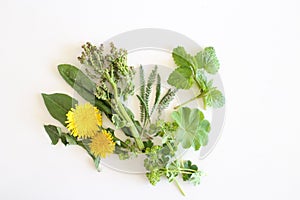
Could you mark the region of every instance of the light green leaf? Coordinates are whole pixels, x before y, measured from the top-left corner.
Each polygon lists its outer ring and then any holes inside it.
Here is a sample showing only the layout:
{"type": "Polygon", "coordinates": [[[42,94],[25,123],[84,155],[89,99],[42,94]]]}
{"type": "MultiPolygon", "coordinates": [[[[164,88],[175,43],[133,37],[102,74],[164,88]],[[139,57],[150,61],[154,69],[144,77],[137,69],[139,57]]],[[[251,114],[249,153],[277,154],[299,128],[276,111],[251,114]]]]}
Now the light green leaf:
{"type": "Polygon", "coordinates": [[[211,88],[206,94],[204,98],[206,103],[207,103],[207,105],[214,108],[218,108],[222,107],[225,103],[225,98],[222,93],[222,92],[218,90],[215,88],[211,88]]]}
{"type": "Polygon", "coordinates": [[[207,89],[207,79],[205,75],[203,70],[201,69],[197,69],[196,74],[196,80],[199,86],[202,91],[206,91],[207,89]]]}
{"type": "Polygon", "coordinates": [[[190,67],[180,67],[176,69],[170,74],[170,75],[167,82],[171,85],[177,88],[178,89],[187,89],[191,88],[194,82],[193,75],[193,73],[190,67]]]}
{"type": "Polygon", "coordinates": [[[202,176],[202,172],[200,171],[196,171],[198,172],[193,173],[190,178],[190,182],[195,185],[195,186],[200,184],[201,178],[202,176]]]}
{"type": "Polygon", "coordinates": [[[202,112],[198,109],[191,109],[187,107],[181,107],[178,111],[174,111],[171,116],[179,126],[176,132],[175,133],[177,142],[181,143],[182,147],[187,149],[193,146],[195,150],[199,150],[200,146],[204,146],[207,142],[208,138],[208,133],[210,129],[208,121],[204,119],[204,116],[202,112]]]}
{"type": "Polygon", "coordinates": [[[172,56],[174,61],[177,66],[182,67],[188,67],[192,66],[193,61],[193,57],[185,51],[184,47],[180,46],[177,46],[179,47],[173,49],[172,56]]]}
{"type": "Polygon", "coordinates": [[[61,124],[66,125],[65,120],[66,122],[67,118],[66,115],[71,108],[74,107],[75,104],[78,104],[78,101],[75,99],[65,94],[55,93],[53,94],[42,94],[42,96],[44,100],[44,102],[48,110],[52,117],[59,121],[61,124]]]}
{"type": "Polygon", "coordinates": [[[208,73],[213,74],[217,73],[219,69],[219,65],[220,65],[216,55],[215,49],[212,47],[207,47],[202,51],[201,51],[195,55],[194,59],[195,61],[195,67],[199,69],[204,68],[208,73]]]}
{"type": "Polygon", "coordinates": [[[121,119],[119,115],[115,114],[113,114],[112,119],[113,124],[115,125],[117,129],[118,129],[122,128],[126,126],[126,121],[125,121],[122,119],[121,119]]]}

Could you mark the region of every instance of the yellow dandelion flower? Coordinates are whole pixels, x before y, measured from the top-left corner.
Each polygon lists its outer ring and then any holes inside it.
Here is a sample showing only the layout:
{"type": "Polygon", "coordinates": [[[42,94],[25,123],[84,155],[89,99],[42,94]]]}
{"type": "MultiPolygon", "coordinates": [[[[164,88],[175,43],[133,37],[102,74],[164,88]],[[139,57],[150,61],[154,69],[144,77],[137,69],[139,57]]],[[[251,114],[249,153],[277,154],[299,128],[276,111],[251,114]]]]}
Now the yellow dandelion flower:
{"type": "Polygon", "coordinates": [[[99,127],[97,127],[102,125],[102,117],[98,109],[90,104],[91,103],[87,103],[83,105],[76,105],[75,110],[73,107],[67,114],[67,122],[66,120],[68,130],[70,131],[72,136],[78,136],[78,138],[84,138],[93,137],[99,129],[99,127]]]}
{"type": "Polygon", "coordinates": [[[115,148],[115,142],[114,142],[111,134],[105,130],[102,130],[102,132],[97,133],[92,139],[90,144],[89,145],[91,153],[95,156],[100,156],[101,158],[105,158],[105,157],[113,152],[115,148]]]}

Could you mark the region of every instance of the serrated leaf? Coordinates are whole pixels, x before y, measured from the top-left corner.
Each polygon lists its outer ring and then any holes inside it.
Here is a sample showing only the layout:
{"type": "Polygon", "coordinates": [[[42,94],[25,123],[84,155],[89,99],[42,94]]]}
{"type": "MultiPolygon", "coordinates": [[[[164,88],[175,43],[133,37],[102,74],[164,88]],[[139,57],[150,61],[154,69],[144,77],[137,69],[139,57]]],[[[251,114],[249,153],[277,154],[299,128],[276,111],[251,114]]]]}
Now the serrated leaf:
{"type": "Polygon", "coordinates": [[[207,47],[202,51],[201,51],[195,55],[194,60],[195,67],[199,69],[204,68],[208,73],[213,74],[217,73],[219,69],[219,65],[220,65],[216,55],[215,49],[212,47],[207,47]]]}
{"type": "Polygon", "coordinates": [[[191,88],[194,82],[193,75],[193,73],[190,67],[178,67],[180,68],[176,68],[170,75],[167,81],[168,83],[169,84],[177,88],[178,89],[187,89],[191,88]]]}
{"type": "Polygon", "coordinates": [[[65,126],[66,124],[65,122],[67,119],[66,115],[71,108],[74,107],[75,104],[78,104],[78,101],[75,99],[65,94],[55,93],[53,94],[42,94],[42,96],[44,100],[44,102],[49,112],[53,118],[59,121],[59,122],[65,126]]]}
{"type": "Polygon", "coordinates": [[[192,56],[185,51],[184,47],[180,46],[178,47],[173,49],[172,56],[174,61],[177,66],[182,67],[188,67],[192,66],[193,59],[192,56]]]}
{"type": "Polygon", "coordinates": [[[198,109],[191,109],[187,107],[181,107],[179,110],[175,111],[171,114],[172,117],[178,125],[179,126],[175,134],[177,142],[181,143],[182,147],[186,149],[191,148],[189,147],[193,146],[195,150],[199,150],[199,148],[207,143],[208,131],[210,130],[206,127],[210,124],[209,123],[208,121],[204,119],[204,116],[202,112],[198,109]]]}
{"type": "Polygon", "coordinates": [[[217,88],[213,88],[209,90],[206,94],[204,98],[206,102],[207,105],[214,108],[221,108],[225,103],[225,98],[222,93],[222,92],[216,89],[217,88]]]}

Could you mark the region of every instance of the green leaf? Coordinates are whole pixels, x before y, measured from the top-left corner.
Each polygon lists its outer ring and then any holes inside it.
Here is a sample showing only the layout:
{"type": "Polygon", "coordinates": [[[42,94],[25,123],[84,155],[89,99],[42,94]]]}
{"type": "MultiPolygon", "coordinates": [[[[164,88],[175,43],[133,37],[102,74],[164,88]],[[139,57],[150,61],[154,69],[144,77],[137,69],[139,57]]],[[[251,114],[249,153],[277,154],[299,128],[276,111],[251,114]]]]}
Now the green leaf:
{"type": "Polygon", "coordinates": [[[93,159],[95,167],[97,170],[98,171],[102,170],[100,168],[100,164],[101,158],[100,157],[97,157],[93,158],[93,159]]]}
{"type": "Polygon", "coordinates": [[[112,112],[108,103],[102,100],[97,99],[94,94],[96,87],[95,83],[88,78],[83,72],[74,66],[67,64],[62,64],[58,66],[58,70],[61,75],[66,82],[72,87],[73,87],[76,92],[82,97],[86,100],[90,102],[94,102],[95,106],[105,113],[110,119],[111,117],[112,112]]]}
{"type": "Polygon", "coordinates": [[[157,107],[157,105],[158,105],[161,92],[161,78],[159,74],[157,74],[157,79],[156,90],[155,99],[152,109],[150,116],[152,114],[157,107]]]}
{"type": "Polygon", "coordinates": [[[146,121],[150,119],[150,114],[148,109],[148,105],[147,107],[145,100],[144,102],[144,98],[143,100],[139,95],[136,95],[139,101],[140,101],[140,105],[142,105],[145,115],[144,114],[145,118],[145,122],[146,121]]]}
{"type": "Polygon", "coordinates": [[[220,65],[216,55],[215,49],[212,47],[207,47],[203,50],[196,54],[194,58],[195,62],[194,61],[196,68],[200,69],[203,68],[208,72],[208,73],[213,74],[217,73],[219,69],[219,65],[220,65]]]}
{"type": "Polygon", "coordinates": [[[225,103],[225,98],[222,93],[222,92],[218,90],[215,88],[211,88],[206,94],[204,98],[207,105],[214,108],[221,108],[225,103]]]}
{"type": "Polygon", "coordinates": [[[195,185],[195,186],[200,184],[200,181],[202,176],[202,172],[200,171],[196,171],[198,172],[193,173],[191,176],[189,181],[193,184],[195,185]]]}
{"type": "Polygon", "coordinates": [[[115,128],[118,129],[125,127],[127,124],[126,125],[126,121],[123,120],[119,115],[115,114],[113,114],[112,119],[113,124],[117,127],[115,128]]]}
{"type": "Polygon", "coordinates": [[[202,69],[197,69],[196,74],[196,80],[198,84],[198,85],[202,91],[206,91],[207,89],[207,79],[202,69]]]}
{"type": "Polygon", "coordinates": [[[65,94],[55,93],[53,94],[42,94],[42,96],[44,100],[44,102],[48,110],[52,117],[59,121],[59,122],[65,126],[66,124],[65,122],[67,119],[66,115],[71,108],[74,107],[75,104],[78,104],[78,101],[75,99],[65,94]]]}
{"type": "Polygon", "coordinates": [[[182,147],[186,149],[191,148],[189,147],[193,146],[195,150],[199,150],[200,146],[202,146],[206,145],[208,138],[208,134],[210,130],[210,126],[208,121],[204,119],[204,116],[202,112],[198,109],[191,109],[187,107],[181,107],[178,111],[174,111],[171,116],[179,126],[176,132],[175,133],[175,137],[177,141],[177,142],[181,143],[182,147]]]}
{"type": "Polygon", "coordinates": [[[47,133],[51,140],[53,145],[56,145],[58,142],[60,138],[61,129],[60,128],[53,125],[44,125],[44,127],[47,133]]]}
{"type": "Polygon", "coordinates": [[[190,172],[191,172],[192,169],[195,172],[191,174],[192,173],[182,173],[182,177],[183,181],[187,181],[191,178],[192,174],[196,173],[198,169],[197,165],[191,164],[193,163],[189,160],[185,160],[184,162],[183,160],[183,165],[182,167],[185,171],[190,172]]]}
{"type": "Polygon", "coordinates": [[[182,67],[188,67],[192,66],[193,61],[193,57],[185,51],[184,47],[179,46],[179,47],[173,49],[172,56],[174,61],[177,66],[182,67]]]}
{"type": "Polygon", "coordinates": [[[176,68],[170,75],[167,81],[168,83],[169,84],[177,88],[178,89],[187,89],[191,88],[194,82],[193,75],[193,73],[190,67],[178,67],[180,68],[176,68]]]}

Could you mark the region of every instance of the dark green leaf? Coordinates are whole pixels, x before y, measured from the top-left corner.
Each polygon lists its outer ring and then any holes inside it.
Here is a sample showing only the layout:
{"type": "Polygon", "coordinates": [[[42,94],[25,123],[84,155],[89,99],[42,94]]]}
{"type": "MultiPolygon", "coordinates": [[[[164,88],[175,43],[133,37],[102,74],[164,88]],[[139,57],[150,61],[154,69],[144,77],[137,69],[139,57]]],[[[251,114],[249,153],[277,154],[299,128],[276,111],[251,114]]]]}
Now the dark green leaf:
{"type": "Polygon", "coordinates": [[[192,174],[197,173],[198,167],[196,165],[192,164],[193,163],[189,160],[187,160],[183,162],[183,164],[182,168],[187,172],[189,173],[182,173],[182,177],[183,181],[187,181],[191,178],[192,174]],[[190,172],[193,171],[195,172],[191,174],[190,172]]]}
{"type": "Polygon", "coordinates": [[[44,125],[44,127],[49,136],[51,140],[53,145],[56,145],[58,143],[60,136],[60,132],[61,132],[60,128],[53,125],[44,125]]]}
{"type": "Polygon", "coordinates": [[[58,93],[53,93],[55,94],[42,94],[44,101],[45,104],[48,110],[52,117],[59,121],[61,124],[66,125],[66,115],[71,108],[74,107],[75,104],[78,104],[78,101],[75,99],[67,95],[58,93]]]}
{"type": "Polygon", "coordinates": [[[193,73],[190,67],[178,67],[180,68],[176,68],[170,75],[167,82],[171,85],[177,88],[178,89],[187,89],[191,88],[194,82],[193,75],[193,73]]]}

